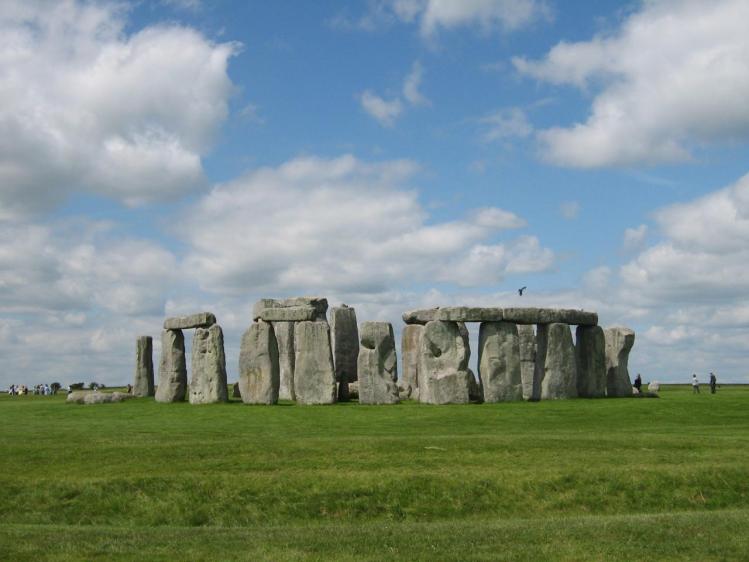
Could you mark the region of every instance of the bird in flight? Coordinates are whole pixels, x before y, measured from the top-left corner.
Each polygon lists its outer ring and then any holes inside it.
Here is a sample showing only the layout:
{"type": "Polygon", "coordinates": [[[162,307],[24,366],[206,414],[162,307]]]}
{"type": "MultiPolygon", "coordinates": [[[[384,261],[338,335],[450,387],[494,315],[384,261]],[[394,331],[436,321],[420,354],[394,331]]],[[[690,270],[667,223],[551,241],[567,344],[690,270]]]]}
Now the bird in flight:
{"type": "Polygon", "coordinates": [[[524,290],[528,287],[524,286],[522,288],[518,289],[518,292],[519,296],[523,296],[523,294],[524,290]]]}

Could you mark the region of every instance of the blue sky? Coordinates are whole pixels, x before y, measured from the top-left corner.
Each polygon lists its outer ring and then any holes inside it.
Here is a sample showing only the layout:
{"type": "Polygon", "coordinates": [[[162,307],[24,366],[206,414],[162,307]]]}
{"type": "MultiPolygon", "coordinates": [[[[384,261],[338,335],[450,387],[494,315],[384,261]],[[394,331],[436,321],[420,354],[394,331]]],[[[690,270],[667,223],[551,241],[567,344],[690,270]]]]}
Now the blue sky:
{"type": "Polygon", "coordinates": [[[359,320],[389,320],[399,332],[403,310],[433,305],[556,306],[597,310],[603,325],[625,324],[638,332],[629,367],[647,380],[680,381],[715,370],[720,380],[749,382],[745,359],[749,350],[749,169],[749,39],[744,29],[749,10],[745,1],[556,2],[552,0],[376,0],[355,2],[212,2],[192,0],[149,2],[34,2],[9,0],[0,7],[0,352],[5,360],[0,385],[48,380],[123,383],[131,378],[136,335],[158,335],[164,316],[207,309],[215,312],[225,332],[229,378],[236,377],[238,344],[256,298],[316,293],[356,307],[359,320]],[[515,290],[529,286],[522,300],[515,290]]]}

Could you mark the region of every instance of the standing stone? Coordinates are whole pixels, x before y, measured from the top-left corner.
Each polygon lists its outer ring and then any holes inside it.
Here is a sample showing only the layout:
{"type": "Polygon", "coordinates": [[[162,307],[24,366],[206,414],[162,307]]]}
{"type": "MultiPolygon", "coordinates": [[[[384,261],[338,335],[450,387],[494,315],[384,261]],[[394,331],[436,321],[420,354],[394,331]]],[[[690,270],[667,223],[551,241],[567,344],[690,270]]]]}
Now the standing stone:
{"type": "Polygon", "coordinates": [[[577,378],[578,396],[590,398],[604,397],[606,393],[606,349],[604,332],[600,326],[578,326],[576,332],[577,378]]]}
{"type": "Polygon", "coordinates": [[[520,355],[521,377],[523,389],[523,400],[535,401],[540,400],[540,381],[535,376],[536,350],[536,337],[533,325],[518,325],[518,330],[520,350],[520,355]]]}
{"type": "Polygon", "coordinates": [[[334,307],[330,309],[330,319],[331,341],[335,372],[339,387],[338,400],[343,401],[348,400],[348,384],[357,380],[357,360],[359,352],[359,335],[355,310],[344,304],[340,307],[334,307]]]}
{"type": "Polygon", "coordinates": [[[136,341],[136,363],[134,379],[132,391],[132,396],[143,397],[154,396],[154,374],[152,356],[152,351],[153,345],[151,336],[139,336],[136,341]]]}
{"type": "Polygon", "coordinates": [[[294,383],[295,358],[294,341],[294,322],[273,322],[272,324],[277,343],[279,360],[279,375],[280,379],[279,392],[279,399],[286,400],[295,400],[294,383]]]}
{"type": "Polygon", "coordinates": [[[537,332],[536,377],[540,380],[541,394],[541,399],[560,399],[577,397],[577,380],[575,350],[569,325],[558,323],[538,325],[537,332]]]}
{"type": "Polygon", "coordinates": [[[191,361],[192,376],[190,381],[189,400],[190,404],[203,404],[223,402],[228,402],[227,379],[225,361],[223,335],[221,327],[216,323],[208,328],[196,328],[193,338],[191,361]]]}
{"type": "Polygon", "coordinates": [[[159,381],[155,396],[156,402],[176,402],[183,401],[185,397],[187,384],[187,377],[184,338],[182,330],[163,330],[161,338],[162,345],[161,358],[159,368],[159,381]]]}
{"type": "Polygon", "coordinates": [[[401,345],[402,367],[402,375],[401,384],[407,396],[418,400],[418,370],[420,346],[424,326],[419,324],[409,324],[403,327],[401,345]]]}
{"type": "Polygon", "coordinates": [[[272,324],[260,320],[252,324],[242,337],[239,360],[239,378],[240,392],[243,402],[247,404],[274,404],[278,403],[280,380],[278,348],[272,324]]]}
{"type": "Polygon", "coordinates": [[[478,364],[480,384],[483,390],[483,398],[485,402],[493,402],[522,400],[523,392],[521,373],[520,346],[517,324],[502,322],[487,322],[481,324],[479,334],[479,353],[478,364]]]}
{"type": "Polygon", "coordinates": [[[627,397],[632,395],[632,386],[628,371],[628,357],[635,340],[635,334],[633,330],[623,327],[612,327],[604,330],[605,338],[607,379],[606,384],[608,397],[627,397]]]}
{"type": "Polygon", "coordinates": [[[475,380],[468,368],[469,349],[457,323],[448,321],[431,321],[426,323],[421,339],[418,373],[419,400],[423,403],[437,404],[460,403],[469,403],[471,387],[475,385],[475,380]]]}
{"type": "Polygon", "coordinates": [[[363,322],[361,333],[361,346],[358,354],[359,392],[359,403],[364,404],[393,404],[399,402],[399,397],[397,381],[397,362],[394,333],[391,323],[386,322],[363,322]]]}
{"type": "Polygon", "coordinates": [[[330,340],[330,329],[327,322],[315,321],[306,321],[295,324],[294,340],[295,354],[294,387],[297,402],[301,404],[333,404],[336,399],[336,382],[330,340]]]}

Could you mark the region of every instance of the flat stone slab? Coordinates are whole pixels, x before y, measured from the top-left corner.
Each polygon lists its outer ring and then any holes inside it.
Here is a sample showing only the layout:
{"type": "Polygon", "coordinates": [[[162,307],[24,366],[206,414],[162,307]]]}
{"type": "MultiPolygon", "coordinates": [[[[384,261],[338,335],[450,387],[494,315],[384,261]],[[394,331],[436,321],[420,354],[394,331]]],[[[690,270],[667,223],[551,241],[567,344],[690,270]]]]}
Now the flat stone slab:
{"type": "Polygon", "coordinates": [[[285,299],[276,299],[264,298],[257,301],[253,307],[253,321],[260,319],[267,321],[312,321],[325,319],[328,307],[328,302],[326,298],[320,297],[294,297],[285,299]],[[272,309],[294,309],[294,312],[288,312],[286,317],[281,313],[277,313],[268,312],[272,309]],[[313,309],[314,313],[312,317],[309,316],[309,309],[313,309]]]}
{"type": "Polygon", "coordinates": [[[594,326],[598,324],[598,313],[572,309],[476,307],[459,307],[441,307],[429,309],[419,309],[405,312],[402,317],[405,324],[425,324],[431,321],[480,322],[499,322],[503,321],[518,324],[543,324],[560,323],[574,325],[594,326]]]}
{"type": "Polygon", "coordinates": [[[214,314],[210,312],[203,312],[187,316],[167,318],[164,322],[163,328],[167,330],[176,330],[198,328],[208,328],[216,323],[216,318],[214,314]]]}

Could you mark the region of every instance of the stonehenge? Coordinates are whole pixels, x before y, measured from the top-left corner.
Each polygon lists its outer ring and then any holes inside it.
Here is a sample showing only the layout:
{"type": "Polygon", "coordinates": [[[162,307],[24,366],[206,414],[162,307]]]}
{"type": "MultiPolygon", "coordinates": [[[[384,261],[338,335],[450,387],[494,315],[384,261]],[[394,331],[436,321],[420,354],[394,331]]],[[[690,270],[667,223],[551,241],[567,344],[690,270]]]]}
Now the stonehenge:
{"type": "MultiPolygon", "coordinates": [[[[358,326],[355,309],[346,305],[329,308],[326,297],[295,297],[282,299],[261,299],[252,306],[252,323],[242,336],[239,357],[239,379],[233,394],[247,404],[277,404],[279,400],[291,400],[303,405],[330,404],[356,397],[361,404],[395,404],[411,398],[425,404],[457,404],[633,396],[627,361],[634,342],[635,332],[625,327],[600,328],[597,313],[574,309],[475,307],[459,306],[405,311],[401,336],[402,377],[399,381],[394,327],[389,322],[363,322],[358,326]],[[470,368],[471,346],[467,323],[479,323],[477,377],[470,368]]],[[[133,397],[154,395],[157,402],[178,402],[188,397],[191,404],[203,404],[229,401],[222,330],[212,313],[206,312],[166,319],[163,325],[158,387],[153,387],[152,340],[148,335],[137,338],[133,397]],[[191,380],[188,388],[183,329],[195,329],[191,353],[191,380]]]]}
{"type": "Polygon", "coordinates": [[[151,336],[139,336],[136,341],[136,364],[134,377],[134,381],[132,387],[132,395],[136,397],[146,397],[154,395],[154,375],[152,355],[153,343],[151,336]]]}
{"type": "Polygon", "coordinates": [[[399,402],[399,394],[397,380],[397,361],[394,332],[391,324],[386,322],[363,322],[360,334],[360,346],[358,354],[358,368],[359,378],[358,391],[360,404],[394,404],[399,402]]]}

